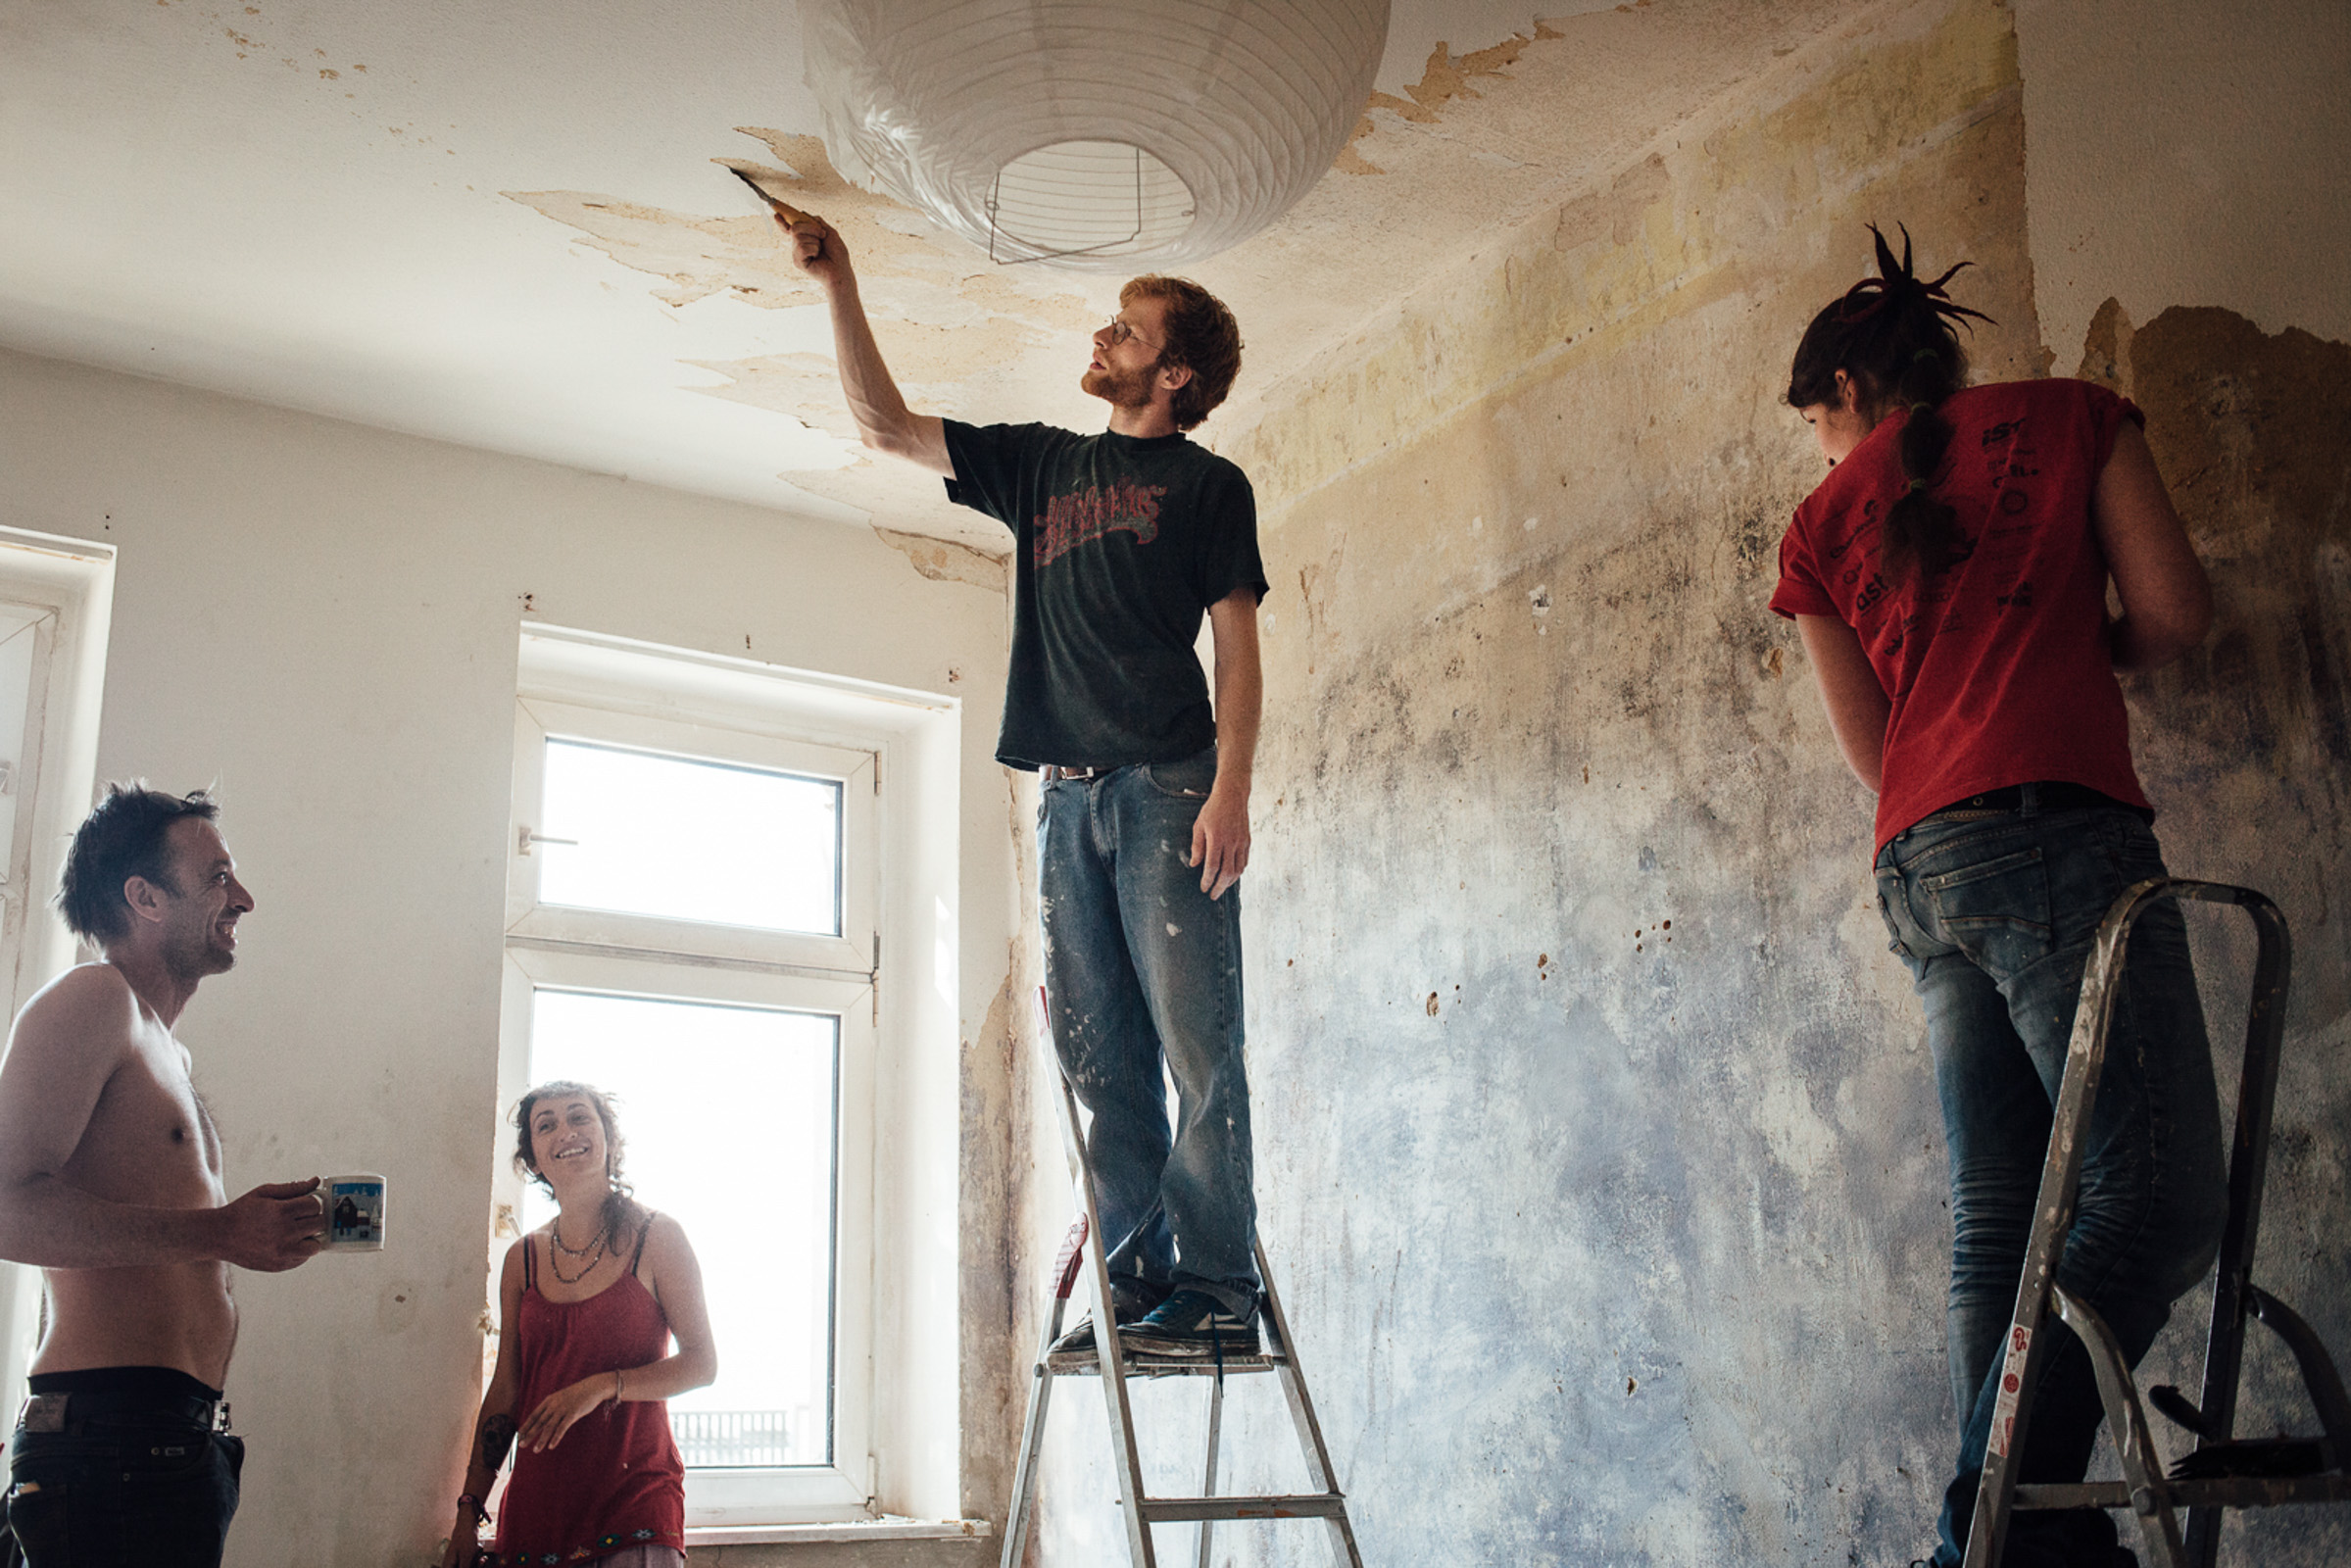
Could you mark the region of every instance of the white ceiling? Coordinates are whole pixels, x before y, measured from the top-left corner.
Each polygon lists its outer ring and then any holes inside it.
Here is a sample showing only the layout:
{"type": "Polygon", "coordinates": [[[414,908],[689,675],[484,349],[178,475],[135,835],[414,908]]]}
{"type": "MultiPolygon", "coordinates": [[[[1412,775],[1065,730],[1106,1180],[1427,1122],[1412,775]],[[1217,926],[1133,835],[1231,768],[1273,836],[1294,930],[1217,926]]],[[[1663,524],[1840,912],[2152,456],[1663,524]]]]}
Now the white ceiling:
{"type": "MultiPolygon", "coordinates": [[[[772,506],[955,536],[958,523],[916,491],[866,481],[821,385],[830,334],[814,293],[785,268],[742,188],[711,160],[728,157],[811,175],[810,158],[737,129],[814,134],[792,0],[0,0],[0,344],[424,435],[772,506]]],[[[1470,159],[1491,183],[1476,222],[1507,221],[1704,99],[1748,46],[1815,25],[1835,5],[1704,4],[1552,0],[1544,13],[1589,13],[1601,55],[1656,56],[1669,98],[1649,105],[1623,65],[1543,41],[1554,93],[1585,96],[1619,124],[1525,126],[1456,91],[1441,123],[1383,113],[1361,146],[1392,179],[1330,175],[1296,215],[1198,274],[1235,300],[1259,372],[1296,365],[1372,315],[1384,292],[1357,277],[1342,289],[1296,262],[1299,238],[1348,224],[1381,233],[1381,208],[1436,220],[1431,189],[1476,186],[1445,175],[1444,158],[1470,159]]],[[[926,374],[923,336],[883,337],[903,378],[938,412],[1095,423],[1101,413],[1073,390],[1087,324],[1114,301],[1115,280],[988,268],[985,258],[874,198],[833,197],[865,220],[868,255],[898,261],[909,335],[1014,318],[979,364],[926,374]]],[[[1538,31],[1526,0],[1396,0],[1379,86],[1404,104],[1441,42],[1455,56],[1538,31]]],[[[1489,97],[1537,58],[1480,78],[1489,97]]],[[[1427,273],[1419,266],[1383,285],[1393,295],[1427,273]]],[[[1476,230],[1453,220],[1445,240],[1467,246],[1476,230]]],[[[868,279],[878,318],[893,285],[868,279]]]]}

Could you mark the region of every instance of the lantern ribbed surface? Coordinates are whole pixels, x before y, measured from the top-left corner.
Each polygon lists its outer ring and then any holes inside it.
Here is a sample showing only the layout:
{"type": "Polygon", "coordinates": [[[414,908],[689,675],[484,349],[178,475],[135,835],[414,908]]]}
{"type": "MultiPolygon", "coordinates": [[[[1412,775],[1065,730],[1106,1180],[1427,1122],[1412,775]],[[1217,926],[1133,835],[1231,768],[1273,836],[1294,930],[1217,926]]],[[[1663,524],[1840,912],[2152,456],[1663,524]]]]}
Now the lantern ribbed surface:
{"type": "Polygon", "coordinates": [[[801,17],[808,82],[824,114],[826,146],[837,169],[850,180],[925,212],[1003,261],[1105,271],[1201,260],[1272,223],[1331,168],[1364,109],[1386,39],[1388,0],[804,0],[801,17]]]}

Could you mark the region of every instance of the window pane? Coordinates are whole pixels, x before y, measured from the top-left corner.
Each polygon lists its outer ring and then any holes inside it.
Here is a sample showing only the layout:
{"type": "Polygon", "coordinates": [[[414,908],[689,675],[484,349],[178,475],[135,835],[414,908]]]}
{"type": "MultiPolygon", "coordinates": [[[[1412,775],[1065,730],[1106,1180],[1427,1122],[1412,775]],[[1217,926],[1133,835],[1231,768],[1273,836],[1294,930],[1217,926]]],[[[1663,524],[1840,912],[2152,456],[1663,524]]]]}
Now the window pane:
{"type": "MultiPolygon", "coordinates": [[[[830,1015],[672,1002],[540,987],[534,994],[530,1073],[534,1084],[563,1077],[612,1094],[625,1148],[625,1173],[640,1200],[679,1221],[697,1250],[720,1370],[718,1382],[669,1400],[672,1423],[689,1467],[816,1465],[830,1462],[835,1108],[838,1021],[830,1015]]],[[[526,1189],[524,1222],[533,1228],[554,1215],[554,1204],[534,1184],[526,1189]]]]}
{"type": "Polygon", "coordinates": [[[712,923],[832,935],[840,934],[840,783],[776,771],[552,738],[546,743],[542,839],[534,851],[544,856],[539,894],[544,903],[712,923]]]}

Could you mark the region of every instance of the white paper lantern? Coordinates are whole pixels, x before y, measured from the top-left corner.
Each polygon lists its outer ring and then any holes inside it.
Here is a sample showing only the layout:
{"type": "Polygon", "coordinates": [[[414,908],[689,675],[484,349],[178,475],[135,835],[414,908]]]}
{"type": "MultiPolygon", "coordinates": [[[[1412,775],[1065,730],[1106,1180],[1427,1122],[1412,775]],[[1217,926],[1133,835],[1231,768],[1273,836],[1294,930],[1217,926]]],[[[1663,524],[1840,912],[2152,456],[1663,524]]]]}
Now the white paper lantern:
{"type": "Polygon", "coordinates": [[[1003,262],[1034,261],[1092,271],[1197,261],[1228,248],[1276,220],[1331,168],[1365,107],[1386,39],[1388,0],[805,0],[801,13],[808,81],[824,114],[827,150],[845,177],[930,214],[1003,262]]]}

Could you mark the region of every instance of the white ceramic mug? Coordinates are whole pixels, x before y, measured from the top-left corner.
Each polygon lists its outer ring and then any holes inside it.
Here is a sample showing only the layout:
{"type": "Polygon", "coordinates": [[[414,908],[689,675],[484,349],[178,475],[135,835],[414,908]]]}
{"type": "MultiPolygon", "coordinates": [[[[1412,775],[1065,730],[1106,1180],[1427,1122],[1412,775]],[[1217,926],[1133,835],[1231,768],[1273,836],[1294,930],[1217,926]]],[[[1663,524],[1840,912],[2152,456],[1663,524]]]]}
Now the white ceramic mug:
{"type": "Polygon", "coordinates": [[[322,1250],[332,1251],[380,1251],[384,1246],[386,1196],[386,1179],[378,1173],[359,1172],[323,1177],[318,1192],[325,1205],[326,1228],[322,1250]]]}

